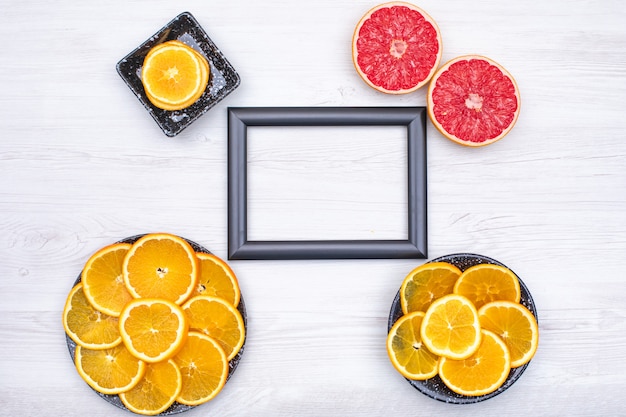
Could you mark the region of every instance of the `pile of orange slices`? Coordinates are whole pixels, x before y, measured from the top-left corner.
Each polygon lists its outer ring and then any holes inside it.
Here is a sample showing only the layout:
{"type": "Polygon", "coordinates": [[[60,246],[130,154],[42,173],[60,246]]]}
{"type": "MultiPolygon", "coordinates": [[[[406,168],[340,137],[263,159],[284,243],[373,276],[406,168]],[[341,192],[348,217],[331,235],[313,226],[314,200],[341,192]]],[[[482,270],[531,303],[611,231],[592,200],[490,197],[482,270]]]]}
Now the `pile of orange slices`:
{"type": "Polygon", "coordinates": [[[148,53],[144,60],[141,73],[141,78],[145,93],[150,102],[158,108],[171,111],[184,109],[195,103],[202,95],[207,87],[210,74],[210,67],[206,58],[190,46],[178,40],[172,40],[155,45],[148,53]]]}
{"type": "Polygon", "coordinates": [[[445,262],[430,262],[417,267],[406,276],[400,288],[399,295],[402,314],[390,329],[387,339],[387,351],[394,368],[408,380],[427,380],[438,375],[446,386],[455,393],[472,397],[490,394],[502,386],[507,379],[512,368],[517,368],[529,362],[537,350],[539,333],[536,319],[532,312],[520,303],[521,293],[519,280],[513,272],[504,266],[485,263],[472,266],[462,271],[452,264],[445,262]]]}
{"type": "Polygon", "coordinates": [[[74,359],[78,373],[94,389],[102,394],[118,395],[121,401],[130,411],[145,415],[156,415],[166,410],[176,402],[188,406],[198,405],[213,399],[223,388],[229,373],[229,363],[240,351],[245,341],[245,325],[243,317],[237,308],[241,297],[237,278],[227,264],[215,255],[196,251],[185,239],[170,234],[156,233],[142,236],[133,243],[116,243],[103,248],[92,255],[85,265],[80,280],[69,293],[63,313],[63,323],[66,333],[76,344],[74,359]]]}

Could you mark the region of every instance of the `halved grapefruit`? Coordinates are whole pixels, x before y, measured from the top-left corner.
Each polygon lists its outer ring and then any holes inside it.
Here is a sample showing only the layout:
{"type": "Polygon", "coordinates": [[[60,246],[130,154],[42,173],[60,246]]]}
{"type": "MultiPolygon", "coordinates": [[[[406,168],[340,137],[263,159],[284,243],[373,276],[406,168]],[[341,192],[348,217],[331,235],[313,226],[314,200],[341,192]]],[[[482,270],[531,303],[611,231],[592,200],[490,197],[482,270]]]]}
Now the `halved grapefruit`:
{"type": "Polygon", "coordinates": [[[520,97],[519,90],[514,79],[506,69],[494,61],[484,56],[469,55],[455,58],[443,65],[432,78],[427,96],[427,104],[429,116],[435,127],[447,138],[462,145],[477,147],[490,144],[504,137],[513,127],[519,115],[520,109],[520,97]]]}
{"type": "Polygon", "coordinates": [[[354,65],[361,78],[369,85],[379,91],[391,94],[404,94],[412,92],[423,86],[430,80],[439,64],[442,54],[442,43],[440,31],[434,20],[423,10],[411,4],[403,2],[389,2],[374,7],[364,15],[357,25],[353,35],[352,52],[354,65]]]}

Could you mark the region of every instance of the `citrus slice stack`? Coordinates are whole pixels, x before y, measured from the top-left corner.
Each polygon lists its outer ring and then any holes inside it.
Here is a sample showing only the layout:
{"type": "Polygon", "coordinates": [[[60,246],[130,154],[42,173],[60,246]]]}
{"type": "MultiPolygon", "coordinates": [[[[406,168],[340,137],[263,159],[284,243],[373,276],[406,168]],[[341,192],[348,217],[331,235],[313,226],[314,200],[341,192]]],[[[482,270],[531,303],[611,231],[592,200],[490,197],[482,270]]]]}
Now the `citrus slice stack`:
{"type": "Polygon", "coordinates": [[[142,68],[141,78],[147,98],[157,107],[166,110],[180,110],[190,106],[198,100],[207,88],[210,72],[210,67],[205,57],[189,46],[179,41],[174,40],[162,43],[152,48],[145,57],[142,68]]]}
{"type": "Polygon", "coordinates": [[[509,268],[489,262],[477,262],[467,265],[467,255],[462,255],[459,262],[448,262],[445,257],[423,265],[411,271],[403,281],[392,311],[395,323],[390,322],[387,340],[387,351],[393,367],[407,379],[425,383],[437,376],[453,393],[470,398],[494,393],[507,381],[513,370],[527,364],[536,353],[539,333],[536,319],[533,313],[521,303],[524,293],[527,301],[530,297],[525,287],[522,295],[520,280],[509,268]]]}
{"type": "Polygon", "coordinates": [[[215,397],[224,386],[229,373],[237,365],[236,358],[245,343],[245,318],[240,311],[243,305],[237,278],[228,265],[218,257],[195,249],[200,247],[177,236],[165,233],[153,233],[102,248],[89,258],[78,281],[69,293],[63,312],[63,323],[67,336],[77,344],[70,346],[78,373],[93,389],[103,394],[117,395],[127,409],[138,414],[153,415],[198,405],[215,397]]]}

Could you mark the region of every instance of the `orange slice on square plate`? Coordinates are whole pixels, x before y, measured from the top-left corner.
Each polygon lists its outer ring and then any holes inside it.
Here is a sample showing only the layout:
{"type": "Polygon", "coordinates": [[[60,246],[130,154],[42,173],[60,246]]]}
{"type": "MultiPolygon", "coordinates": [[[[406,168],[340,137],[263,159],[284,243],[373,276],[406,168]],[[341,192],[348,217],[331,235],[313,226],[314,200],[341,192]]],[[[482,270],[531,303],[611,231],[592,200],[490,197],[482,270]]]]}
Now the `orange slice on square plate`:
{"type": "Polygon", "coordinates": [[[208,84],[210,68],[205,58],[191,47],[179,41],[168,41],[153,47],[146,56],[142,67],[141,78],[147,98],[157,107],[167,110],[181,110],[195,103],[203,94],[208,84]]]}

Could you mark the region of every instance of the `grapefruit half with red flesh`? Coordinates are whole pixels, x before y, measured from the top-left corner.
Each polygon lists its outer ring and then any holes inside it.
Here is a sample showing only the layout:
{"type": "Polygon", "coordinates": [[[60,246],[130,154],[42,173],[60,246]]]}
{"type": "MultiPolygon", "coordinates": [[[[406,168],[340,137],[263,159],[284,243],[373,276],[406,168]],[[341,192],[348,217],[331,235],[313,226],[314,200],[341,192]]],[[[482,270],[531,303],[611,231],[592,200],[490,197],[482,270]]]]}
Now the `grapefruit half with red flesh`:
{"type": "Polygon", "coordinates": [[[363,16],[356,27],[353,37],[352,50],[354,66],[361,77],[367,84],[379,91],[391,94],[404,94],[412,92],[423,86],[430,80],[439,64],[442,53],[442,44],[440,31],[434,20],[425,12],[412,4],[401,2],[389,2],[374,7],[363,16]]]}
{"type": "Polygon", "coordinates": [[[520,111],[520,97],[519,90],[514,79],[506,69],[491,59],[476,55],[470,55],[456,58],[444,64],[432,78],[427,97],[427,104],[429,116],[435,127],[447,138],[462,145],[477,147],[490,144],[502,138],[513,128],[520,111]]]}

